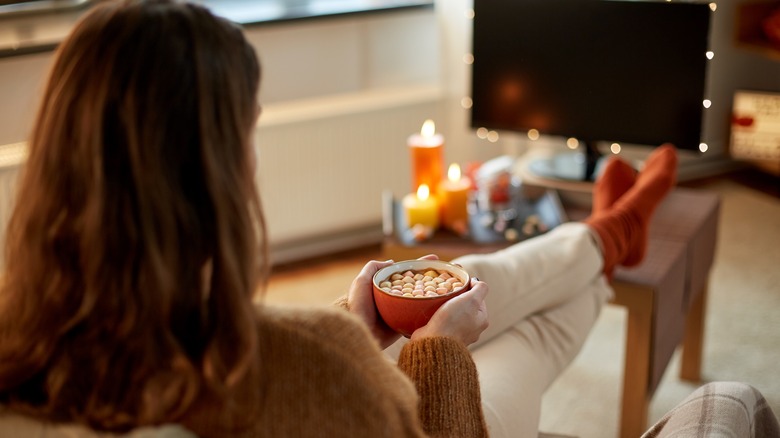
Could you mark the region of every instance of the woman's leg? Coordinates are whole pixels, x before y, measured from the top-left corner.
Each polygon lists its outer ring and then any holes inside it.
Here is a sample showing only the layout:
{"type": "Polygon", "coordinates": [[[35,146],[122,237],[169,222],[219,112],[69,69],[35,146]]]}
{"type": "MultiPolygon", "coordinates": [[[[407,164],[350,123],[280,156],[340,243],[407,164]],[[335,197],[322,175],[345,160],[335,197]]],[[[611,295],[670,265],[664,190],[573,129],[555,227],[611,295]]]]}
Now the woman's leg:
{"type": "Polygon", "coordinates": [[[601,253],[593,234],[587,226],[581,223],[566,223],[545,234],[514,245],[495,253],[468,255],[454,260],[471,274],[486,282],[491,288],[486,300],[491,324],[473,347],[482,345],[530,316],[560,305],[583,293],[587,288],[600,287],[599,295],[608,298],[612,292],[602,275],[603,266],[601,253]]]}
{"type": "Polygon", "coordinates": [[[614,160],[607,165],[604,177],[594,188],[594,214],[582,224],[571,224],[568,228],[559,227],[544,238],[511,247],[506,251],[486,256],[473,256],[457,260],[491,286],[488,307],[491,325],[472,352],[479,373],[484,413],[493,437],[535,437],[537,433],[542,395],[580,350],[603,306],[612,293],[607,280],[616,264],[638,264],[644,255],[649,221],[653,211],[673,186],[676,173],[676,153],[671,146],[660,148],[648,159],[644,173],[635,177],[625,162],[614,160]]]}
{"type": "Polygon", "coordinates": [[[736,382],[713,382],[699,388],[676,407],[668,413],[643,435],[643,438],[656,438],[686,436],[705,437],[714,436],[726,438],[759,438],[780,437],[780,427],[777,419],[771,408],[760,392],[747,384],[736,382]]]}
{"type": "MultiPolygon", "coordinates": [[[[549,386],[571,362],[580,350],[611,291],[603,275],[597,275],[595,280],[589,284],[571,285],[574,291],[562,304],[547,307],[542,311],[527,315],[509,327],[505,327],[490,338],[483,336],[479,342],[470,346],[479,376],[483,411],[490,431],[491,438],[509,437],[514,438],[537,437],[542,396],[549,386]]],[[[395,360],[401,348],[408,340],[403,338],[384,351],[395,360]]],[[[496,309],[490,311],[491,327],[495,329],[496,309]]],[[[539,305],[547,299],[541,291],[542,297],[531,298],[539,305]]],[[[514,320],[510,312],[503,315],[506,321],[514,320]]]]}
{"type": "Polygon", "coordinates": [[[646,250],[649,222],[655,209],[674,185],[676,178],[676,151],[672,145],[664,145],[650,155],[641,174],[635,176],[632,169],[623,160],[613,159],[607,165],[601,179],[596,183],[593,196],[594,204],[592,215],[585,222],[564,224],[543,235],[511,246],[495,253],[464,256],[455,260],[474,276],[490,284],[490,292],[487,297],[487,306],[490,317],[490,325],[480,340],[480,344],[489,341],[498,334],[529,316],[561,304],[574,297],[586,288],[599,284],[608,287],[601,277],[609,276],[617,264],[639,264],[646,250]]]}
{"type": "Polygon", "coordinates": [[[623,173],[616,170],[621,167],[628,167],[626,163],[618,159],[611,160],[607,165],[604,176],[611,176],[596,182],[594,190],[594,208],[590,217],[583,221],[594,230],[599,237],[605,265],[604,270],[609,277],[616,265],[635,266],[641,262],[646,252],[649,228],[649,223],[656,208],[676,183],[677,169],[677,157],[675,147],[667,144],[656,149],[648,158],[641,173],[632,181],[625,178],[623,173]],[[628,187],[622,195],[615,197],[614,186],[621,188],[628,187]],[[596,202],[600,197],[603,202],[596,202]]]}
{"type": "MultiPolygon", "coordinates": [[[[613,293],[602,272],[602,255],[590,229],[582,223],[565,223],[543,235],[519,243],[494,253],[469,255],[455,259],[455,263],[461,264],[470,274],[486,282],[491,287],[486,299],[490,324],[477,342],[470,346],[472,350],[484,344],[533,315],[560,306],[576,297],[587,295],[596,296],[604,303],[613,293]]],[[[407,339],[402,339],[384,351],[394,359],[407,339]]]]}
{"type": "Polygon", "coordinates": [[[599,283],[582,289],[577,296],[559,306],[531,316],[471,352],[479,374],[483,410],[491,438],[529,438],[537,436],[542,396],[549,386],[572,361],[580,350],[599,314],[606,299],[605,291],[609,291],[599,283]]]}

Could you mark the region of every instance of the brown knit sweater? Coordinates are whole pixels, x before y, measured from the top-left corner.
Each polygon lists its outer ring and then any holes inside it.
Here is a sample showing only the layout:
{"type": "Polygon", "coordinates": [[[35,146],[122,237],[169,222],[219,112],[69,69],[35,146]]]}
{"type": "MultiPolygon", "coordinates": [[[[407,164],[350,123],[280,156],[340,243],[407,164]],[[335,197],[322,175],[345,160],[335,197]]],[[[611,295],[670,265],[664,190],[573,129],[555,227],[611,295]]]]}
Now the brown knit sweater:
{"type": "MultiPolygon", "coordinates": [[[[427,338],[410,342],[403,348],[397,366],[383,353],[365,325],[355,316],[339,308],[311,309],[267,307],[258,308],[258,329],[260,333],[260,357],[264,374],[267,378],[266,398],[260,416],[247,436],[258,437],[449,437],[487,437],[486,425],[482,413],[476,369],[469,352],[461,342],[448,338],[427,338]]],[[[188,424],[198,434],[210,435],[207,424],[188,424]]]]}
{"type": "MultiPolygon", "coordinates": [[[[335,307],[314,309],[278,308],[258,307],[259,357],[263,380],[263,401],[249,429],[240,434],[226,433],[217,413],[205,406],[192,412],[181,424],[201,438],[273,437],[278,438],[321,437],[371,438],[384,437],[486,437],[487,431],[482,411],[476,368],[466,347],[452,338],[428,338],[412,341],[405,345],[396,364],[383,353],[363,322],[349,312],[335,307]]],[[[0,415],[0,436],[34,436],[44,438],[119,436],[99,433],[77,424],[53,424],[3,411],[0,415]]],[[[187,430],[165,427],[140,430],[126,437],[190,438],[187,430]]]]}

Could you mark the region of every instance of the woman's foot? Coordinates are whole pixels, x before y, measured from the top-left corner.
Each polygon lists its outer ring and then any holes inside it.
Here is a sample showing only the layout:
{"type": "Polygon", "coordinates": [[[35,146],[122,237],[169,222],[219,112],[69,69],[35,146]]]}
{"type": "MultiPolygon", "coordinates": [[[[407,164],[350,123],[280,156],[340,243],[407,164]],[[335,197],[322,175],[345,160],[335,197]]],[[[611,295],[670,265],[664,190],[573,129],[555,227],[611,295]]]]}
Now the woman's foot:
{"type": "Polygon", "coordinates": [[[615,208],[635,215],[640,224],[633,235],[626,256],[621,264],[625,266],[634,266],[639,264],[644,257],[647,246],[650,220],[656,208],[676,184],[677,170],[677,155],[674,146],[667,144],[660,147],[650,155],[638,177],[633,189],[622,197],[614,204],[615,208]]]}
{"type": "Polygon", "coordinates": [[[611,206],[605,204],[619,189],[606,190],[594,192],[594,214],[584,222],[595,230],[601,239],[604,259],[604,273],[610,276],[616,265],[635,266],[641,262],[646,252],[650,220],[656,208],[676,183],[677,165],[676,149],[671,144],[666,144],[653,151],[641,172],[637,175],[635,183],[613,202],[611,206]],[[597,193],[603,198],[599,202],[600,211],[595,211],[595,198],[597,193]]]}
{"type": "Polygon", "coordinates": [[[609,158],[601,175],[594,184],[592,207],[592,214],[596,215],[609,210],[618,199],[627,191],[632,187],[636,180],[636,171],[626,162],[616,156],[609,158]]]}

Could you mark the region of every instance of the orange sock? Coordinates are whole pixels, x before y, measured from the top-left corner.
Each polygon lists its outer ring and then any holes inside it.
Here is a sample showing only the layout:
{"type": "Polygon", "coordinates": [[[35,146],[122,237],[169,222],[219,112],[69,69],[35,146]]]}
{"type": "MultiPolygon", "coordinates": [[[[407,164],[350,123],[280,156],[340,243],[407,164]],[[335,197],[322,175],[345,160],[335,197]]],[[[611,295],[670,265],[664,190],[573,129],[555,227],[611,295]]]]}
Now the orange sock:
{"type": "Polygon", "coordinates": [[[636,171],[627,163],[618,157],[614,156],[609,158],[603,172],[594,185],[592,205],[592,214],[595,215],[609,210],[613,205],[636,181],[636,171]]]}
{"type": "MultiPolygon", "coordinates": [[[[676,183],[677,157],[675,147],[666,143],[654,151],[647,160],[643,169],[638,175],[634,184],[610,206],[598,212],[594,210],[594,214],[583,222],[595,230],[601,239],[604,262],[604,273],[610,277],[616,265],[635,266],[641,262],[646,252],[650,219],[656,208],[676,183]]],[[[609,197],[616,192],[608,192],[609,197]]],[[[594,192],[594,204],[596,195],[594,192]]]]}

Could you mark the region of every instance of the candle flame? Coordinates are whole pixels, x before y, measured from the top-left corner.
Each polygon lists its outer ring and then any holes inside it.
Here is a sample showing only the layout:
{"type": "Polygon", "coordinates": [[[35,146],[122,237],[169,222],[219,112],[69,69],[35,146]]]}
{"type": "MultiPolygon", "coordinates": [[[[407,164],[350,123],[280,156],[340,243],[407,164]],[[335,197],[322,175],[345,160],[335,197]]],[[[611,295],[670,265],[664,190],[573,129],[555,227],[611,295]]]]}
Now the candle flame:
{"type": "Polygon", "coordinates": [[[422,201],[423,201],[427,200],[430,194],[430,190],[427,184],[422,184],[418,187],[417,192],[417,198],[422,201]]]}
{"type": "Polygon", "coordinates": [[[461,170],[458,164],[457,163],[453,163],[449,166],[448,171],[448,177],[449,181],[453,182],[457,182],[460,180],[461,176],[461,170]]]}
{"type": "Polygon", "coordinates": [[[426,138],[429,138],[434,136],[435,132],[435,124],[432,119],[427,119],[422,126],[421,131],[421,135],[426,138]]]}

